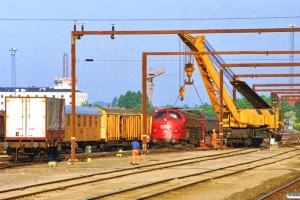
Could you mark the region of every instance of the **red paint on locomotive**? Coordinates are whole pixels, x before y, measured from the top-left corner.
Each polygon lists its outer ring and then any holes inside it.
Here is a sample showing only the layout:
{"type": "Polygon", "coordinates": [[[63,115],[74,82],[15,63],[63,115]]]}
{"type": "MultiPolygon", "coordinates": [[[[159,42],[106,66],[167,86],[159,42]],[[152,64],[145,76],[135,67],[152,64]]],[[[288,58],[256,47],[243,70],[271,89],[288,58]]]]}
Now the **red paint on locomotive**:
{"type": "Polygon", "coordinates": [[[178,144],[186,144],[199,145],[200,141],[202,137],[202,124],[201,119],[203,115],[199,113],[194,113],[192,110],[184,109],[166,108],[160,110],[153,116],[152,129],[151,139],[153,144],[169,144],[173,145],[178,144]]]}

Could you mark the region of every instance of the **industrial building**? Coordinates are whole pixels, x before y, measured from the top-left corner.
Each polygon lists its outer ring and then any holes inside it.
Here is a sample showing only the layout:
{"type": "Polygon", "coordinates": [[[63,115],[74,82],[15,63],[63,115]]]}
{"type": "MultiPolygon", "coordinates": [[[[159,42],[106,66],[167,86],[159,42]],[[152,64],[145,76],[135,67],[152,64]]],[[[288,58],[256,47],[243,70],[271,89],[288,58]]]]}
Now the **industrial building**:
{"type": "MultiPolygon", "coordinates": [[[[49,83],[47,87],[37,87],[33,84],[29,86],[25,87],[4,87],[0,86],[0,111],[5,111],[5,97],[14,97],[12,96],[21,97],[43,97],[64,98],[65,100],[65,104],[67,105],[71,105],[72,98],[71,95],[71,78],[59,78],[55,77],[54,80],[56,86],[51,86],[49,83]]],[[[84,103],[88,101],[88,94],[84,92],[77,90],[77,86],[76,88],[76,105],[82,105],[82,103],[84,103]]]]}

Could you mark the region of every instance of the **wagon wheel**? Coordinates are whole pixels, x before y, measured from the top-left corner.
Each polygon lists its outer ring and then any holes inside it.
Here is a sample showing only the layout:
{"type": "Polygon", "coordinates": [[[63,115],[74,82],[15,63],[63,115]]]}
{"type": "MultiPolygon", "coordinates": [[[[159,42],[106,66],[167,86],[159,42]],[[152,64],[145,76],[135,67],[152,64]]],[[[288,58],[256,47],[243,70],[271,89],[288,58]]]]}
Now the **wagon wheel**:
{"type": "Polygon", "coordinates": [[[41,162],[42,160],[41,152],[39,152],[39,155],[38,153],[37,158],[38,162],[41,162]]]}
{"type": "Polygon", "coordinates": [[[16,150],[16,153],[13,153],[11,154],[13,162],[17,162],[18,160],[18,154],[16,150]]]}
{"type": "Polygon", "coordinates": [[[227,142],[227,146],[230,147],[234,147],[233,143],[231,139],[228,139],[227,142]]]}
{"type": "Polygon", "coordinates": [[[31,162],[32,161],[34,160],[34,155],[28,155],[28,156],[31,162]]]}
{"type": "Polygon", "coordinates": [[[186,145],[188,146],[187,147],[191,149],[195,149],[195,144],[194,143],[190,143],[186,145]]]}
{"type": "Polygon", "coordinates": [[[179,149],[184,149],[184,150],[188,149],[188,145],[189,146],[186,140],[185,139],[184,143],[183,143],[181,148],[179,149]]]}
{"type": "Polygon", "coordinates": [[[53,147],[52,153],[53,159],[53,160],[57,160],[58,154],[58,153],[57,149],[53,147]]]}

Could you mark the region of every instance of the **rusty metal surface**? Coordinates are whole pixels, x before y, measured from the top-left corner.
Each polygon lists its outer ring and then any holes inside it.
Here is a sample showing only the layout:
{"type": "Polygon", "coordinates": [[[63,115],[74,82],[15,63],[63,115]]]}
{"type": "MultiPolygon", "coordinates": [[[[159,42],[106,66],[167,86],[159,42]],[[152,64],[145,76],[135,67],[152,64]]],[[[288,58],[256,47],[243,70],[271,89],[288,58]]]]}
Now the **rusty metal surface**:
{"type": "Polygon", "coordinates": [[[283,95],[280,97],[284,100],[298,100],[296,101],[300,100],[300,96],[290,95],[283,95]]]}
{"type": "Polygon", "coordinates": [[[300,86],[300,83],[275,83],[275,84],[273,83],[271,84],[254,84],[251,86],[255,89],[257,87],[276,87],[291,86],[300,86]]]}
{"type": "Polygon", "coordinates": [[[154,35],[175,34],[210,34],[231,33],[258,33],[258,34],[262,33],[283,32],[300,32],[300,28],[292,28],[294,29],[288,28],[264,28],[242,29],[210,29],[188,30],[131,30],[115,31],[114,26],[111,31],[100,30],[96,31],[76,31],[75,28],[72,32],[75,36],[92,35],[114,35],[112,36],[119,35],[154,35]]]}
{"type": "Polygon", "coordinates": [[[281,92],[300,92],[300,89],[257,89],[254,91],[259,92],[270,92],[277,93],[277,94],[281,92]]]}
{"type": "Polygon", "coordinates": [[[265,77],[300,77],[300,74],[298,73],[294,74],[237,74],[233,75],[234,78],[241,77],[248,77],[252,78],[265,77]]]}
{"type": "Polygon", "coordinates": [[[224,64],[221,64],[221,66],[226,67],[285,67],[296,66],[300,66],[300,63],[228,63],[224,64]]]}
{"type": "Polygon", "coordinates": [[[169,55],[212,55],[217,54],[222,55],[241,54],[256,54],[261,55],[266,54],[264,55],[275,54],[300,54],[300,50],[290,51],[281,51],[279,50],[269,51],[265,50],[267,51],[219,51],[201,52],[142,52],[148,56],[157,56],[162,55],[160,56],[169,55]]]}

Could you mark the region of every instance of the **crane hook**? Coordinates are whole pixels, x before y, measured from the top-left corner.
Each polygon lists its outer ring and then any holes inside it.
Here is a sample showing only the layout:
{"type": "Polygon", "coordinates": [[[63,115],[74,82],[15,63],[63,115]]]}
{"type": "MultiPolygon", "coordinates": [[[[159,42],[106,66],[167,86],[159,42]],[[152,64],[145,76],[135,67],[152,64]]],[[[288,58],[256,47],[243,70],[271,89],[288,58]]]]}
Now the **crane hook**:
{"type": "Polygon", "coordinates": [[[185,84],[190,85],[194,83],[194,80],[191,80],[192,75],[195,69],[193,64],[189,62],[190,63],[185,64],[185,65],[184,69],[187,75],[188,79],[189,80],[185,80],[185,84]]]}
{"type": "Polygon", "coordinates": [[[180,100],[183,101],[185,93],[185,89],[182,85],[182,87],[180,87],[179,94],[180,96],[180,100]]]}

